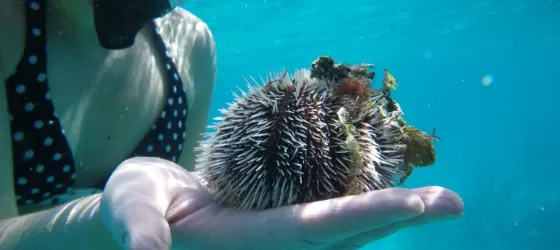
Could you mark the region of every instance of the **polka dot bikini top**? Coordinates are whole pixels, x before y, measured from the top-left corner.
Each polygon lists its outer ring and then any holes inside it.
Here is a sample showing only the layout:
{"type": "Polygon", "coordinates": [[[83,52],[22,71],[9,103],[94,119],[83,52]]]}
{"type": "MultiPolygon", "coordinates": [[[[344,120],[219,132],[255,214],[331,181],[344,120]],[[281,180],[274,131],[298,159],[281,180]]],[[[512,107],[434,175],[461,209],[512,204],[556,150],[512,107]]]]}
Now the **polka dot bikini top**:
{"type": "MultiPolygon", "coordinates": [[[[54,204],[58,201],[64,201],[60,197],[75,195],[72,188],[76,174],[74,161],[72,153],[54,109],[48,85],[46,48],[47,44],[46,31],[46,0],[28,0],[26,11],[26,39],[23,57],[17,66],[17,72],[8,78],[5,85],[7,91],[8,107],[12,137],[12,155],[14,170],[14,179],[17,202],[19,206],[37,203],[49,203],[54,204]]],[[[188,108],[185,91],[176,67],[169,55],[162,39],[154,22],[150,22],[150,27],[153,41],[158,49],[154,52],[159,61],[165,65],[166,72],[165,79],[168,83],[168,100],[160,116],[150,130],[129,156],[145,156],[158,157],[177,162],[182,151],[182,147],[185,137],[186,120],[188,108]]],[[[107,179],[104,179],[96,188],[102,189],[107,179]]]]}

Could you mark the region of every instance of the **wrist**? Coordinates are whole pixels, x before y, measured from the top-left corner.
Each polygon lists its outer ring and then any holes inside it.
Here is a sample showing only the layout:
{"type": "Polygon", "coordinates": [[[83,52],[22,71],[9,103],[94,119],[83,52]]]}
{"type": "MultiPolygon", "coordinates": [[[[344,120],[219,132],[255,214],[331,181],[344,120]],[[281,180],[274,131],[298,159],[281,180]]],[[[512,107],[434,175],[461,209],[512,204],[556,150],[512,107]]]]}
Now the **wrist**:
{"type": "Polygon", "coordinates": [[[44,250],[55,249],[75,249],[88,250],[105,249],[107,250],[118,249],[118,247],[111,237],[108,231],[102,224],[100,218],[99,209],[100,193],[82,198],[47,210],[16,217],[6,220],[0,222],[0,231],[3,239],[0,243],[0,249],[40,249],[44,250]]]}

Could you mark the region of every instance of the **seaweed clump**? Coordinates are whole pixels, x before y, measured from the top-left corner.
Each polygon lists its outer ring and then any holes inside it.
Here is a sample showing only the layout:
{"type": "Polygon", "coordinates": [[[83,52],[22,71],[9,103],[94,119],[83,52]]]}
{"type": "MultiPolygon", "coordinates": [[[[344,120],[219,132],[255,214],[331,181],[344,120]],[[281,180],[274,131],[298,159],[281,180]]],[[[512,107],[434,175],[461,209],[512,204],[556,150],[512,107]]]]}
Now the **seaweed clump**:
{"type": "Polygon", "coordinates": [[[393,136],[403,145],[398,150],[404,153],[402,163],[399,165],[403,172],[398,184],[404,184],[404,182],[412,173],[414,167],[426,167],[434,164],[436,159],[436,153],[434,144],[439,138],[434,133],[429,134],[407,124],[400,106],[391,96],[391,91],[397,90],[397,79],[392,75],[388,69],[384,69],[384,76],[381,87],[377,89],[373,88],[370,83],[374,80],[375,72],[370,70],[376,67],[372,64],[365,63],[356,65],[337,64],[331,57],[325,56],[321,56],[312,63],[311,72],[311,77],[328,80],[334,92],[334,96],[344,100],[342,106],[347,110],[355,110],[350,116],[358,120],[363,120],[364,111],[359,109],[368,109],[367,104],[363,103],[370,101],[372,97],[383,98],[386,105],[378,105],[380,115],[386,117],[390,114],[399,114],[394,116],[392,122],[399,132],[399,135],[393,136]]]}

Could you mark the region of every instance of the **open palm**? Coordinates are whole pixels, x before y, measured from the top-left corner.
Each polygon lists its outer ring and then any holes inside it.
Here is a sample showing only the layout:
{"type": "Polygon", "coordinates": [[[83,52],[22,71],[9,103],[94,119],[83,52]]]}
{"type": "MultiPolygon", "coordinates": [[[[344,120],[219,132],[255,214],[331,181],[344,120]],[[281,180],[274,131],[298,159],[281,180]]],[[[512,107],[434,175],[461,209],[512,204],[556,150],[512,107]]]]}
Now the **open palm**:
{"type": "Polygon", "coordinates": [[[239,211],[219,205],[200,183],[196,174],[185,170],[171,162],[153,158],[134,158],[123,163],[112,176],[104,192],[101,207],[103,222],[112,234],[114,239],[125,249],[137,250],[146,249],[230,249],[357,249],[364,245],[387,236],[403,228],[457,217],[463,214],[463,203],[460,197],[450,190],[440,187],[427,187],[415,189],[392,188],[358,195],[304,204],[288,206],[261,211],[239,211]]]}

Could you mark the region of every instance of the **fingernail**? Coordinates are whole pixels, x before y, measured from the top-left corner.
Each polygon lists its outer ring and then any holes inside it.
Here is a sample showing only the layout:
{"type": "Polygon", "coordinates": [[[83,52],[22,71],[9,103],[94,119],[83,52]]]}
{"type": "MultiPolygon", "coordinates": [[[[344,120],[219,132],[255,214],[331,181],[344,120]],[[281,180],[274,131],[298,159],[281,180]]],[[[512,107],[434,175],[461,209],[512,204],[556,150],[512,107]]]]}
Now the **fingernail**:
{"type": "Polygon", "coordinates": [[[417,215],[424,213],[425,209],[425,206],[423,201],[421,197],[417,195],[411,195],[407,200],[407,206],[413,214],[419,214],[417,215]]]}

